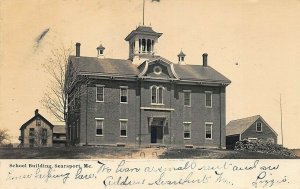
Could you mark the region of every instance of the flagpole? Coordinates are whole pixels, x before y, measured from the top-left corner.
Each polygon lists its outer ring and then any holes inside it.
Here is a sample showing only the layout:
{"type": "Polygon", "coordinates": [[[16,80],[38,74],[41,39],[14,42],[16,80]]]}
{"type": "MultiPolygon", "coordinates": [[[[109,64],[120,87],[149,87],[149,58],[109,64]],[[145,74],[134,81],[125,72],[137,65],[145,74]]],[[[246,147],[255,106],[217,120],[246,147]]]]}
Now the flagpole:
{"type": "Polygon", "coordinates": [[[143,0],[143,26],[144,24],[144,17],[145,5],[145,0],[143,0]]]}

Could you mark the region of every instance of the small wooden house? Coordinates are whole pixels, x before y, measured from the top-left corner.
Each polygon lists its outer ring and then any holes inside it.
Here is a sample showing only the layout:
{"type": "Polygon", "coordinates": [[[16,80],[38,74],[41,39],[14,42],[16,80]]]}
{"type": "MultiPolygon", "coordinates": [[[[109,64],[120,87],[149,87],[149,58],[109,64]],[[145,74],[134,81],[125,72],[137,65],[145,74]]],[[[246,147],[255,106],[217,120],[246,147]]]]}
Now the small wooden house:
{"type": "Polygon", "coordinates": [[[227,149],[232,149],[237,141],[247,139],[251,141],[258,141],[258,140],[277,144],[277,137],[278,135],[271,127],[260,115],[256,115],[256,116],[249,117],[230,121],[226,126],[226,145],[227,149]]]}
{"type": "Polygon", "coordinates": [[[20,142],[21,142],[20,146],[23,147],[51,147],[53,144],[53,139],[52,141],[53,135],[53,128],[54,126],[45,118],[40,114],[36,108],[34,116],[26,122],[20,127],[21,135],[19,138],[20,142]]]}

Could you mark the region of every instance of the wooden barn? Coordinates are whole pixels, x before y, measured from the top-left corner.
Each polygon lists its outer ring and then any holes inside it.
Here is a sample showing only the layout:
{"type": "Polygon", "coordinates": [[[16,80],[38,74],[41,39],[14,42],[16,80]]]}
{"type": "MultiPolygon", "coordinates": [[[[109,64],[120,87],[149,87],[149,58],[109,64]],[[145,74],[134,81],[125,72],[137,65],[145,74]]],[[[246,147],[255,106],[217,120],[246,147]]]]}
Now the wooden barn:
{"type": "Polygon", "coordinates": [[[226,148],[229,149],[233,149],[235,145],[236,142],[242,140],[247,139],[251,141],[258,141],[258,140],[277,144],[277,137],[278,135],[271,127],[260,115],[256,115],[256,116],[249,117],[230,121],[226,126],[226,148]]]}

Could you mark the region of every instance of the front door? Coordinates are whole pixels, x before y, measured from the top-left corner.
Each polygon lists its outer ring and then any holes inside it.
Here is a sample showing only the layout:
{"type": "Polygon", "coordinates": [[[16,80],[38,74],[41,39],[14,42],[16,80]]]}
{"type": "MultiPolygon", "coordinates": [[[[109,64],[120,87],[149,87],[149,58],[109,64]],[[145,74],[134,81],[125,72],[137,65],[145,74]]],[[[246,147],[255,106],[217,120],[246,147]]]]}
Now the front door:
{"type": "Polygon", "coordinates": [[[163,126],[158,126],[152,125],[151,128],[151,143],[163,143],[163,126]]]}
{"type": "Polygon", "coordinates": [[[157,126],[151,126],[151,143],[157,143],[157,126]]]}

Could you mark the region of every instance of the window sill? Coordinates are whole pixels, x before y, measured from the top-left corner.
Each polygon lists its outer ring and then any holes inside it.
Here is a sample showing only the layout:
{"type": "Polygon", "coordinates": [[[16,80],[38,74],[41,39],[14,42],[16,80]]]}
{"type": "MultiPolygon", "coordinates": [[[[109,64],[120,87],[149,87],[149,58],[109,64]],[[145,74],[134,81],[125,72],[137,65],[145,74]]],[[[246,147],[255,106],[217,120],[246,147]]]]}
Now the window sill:
{"type": "Polygon", "coordinates": [[[184,140],[191,140],[191,138],[184,138],[184,140]]]}
{"type": "Polygon", "coordinates": [[[152,103],[151,104],[151,105],[158,106],[164,106],[165,104],[152,103]]]}
{"type": "Polygon", "coordinates": [[[120,136],[120,138],[127,138],[129,136],[120,136]]]}
{"type": "Polygon", "coordinates": [[[120,104],[128,104],[128,102],[120,102],[120,104]]]}
{"type": "Polygon", "coordinates": [[[262,131],[255,131],[258,133],[262,133],[262,131]]]}
{"type": "Polygon", "coordinates": [[[105,102],[103,101],[97,101],[96,99],[96,102],[105,102]]]}
{"type": "Polygon", "coordinates": [[[211,138],[205,138],[205,140],[214,140],[211,138]]]}
{"type": "Polygon", "coordinates": [[[184,105],[184,107],[191,108],[191,105],[184,105]]]}
{"type": "Polygon", "coordinates": [[[96,137],[103,137],[105,135],[96,135],[96,137]]]}
{"type": "Polygon", "coordinates": [[[204,106],[207,108],[212,108],[212,106],[204,106]]]}

